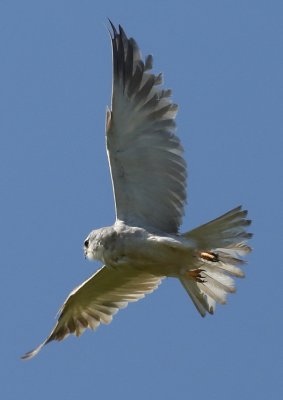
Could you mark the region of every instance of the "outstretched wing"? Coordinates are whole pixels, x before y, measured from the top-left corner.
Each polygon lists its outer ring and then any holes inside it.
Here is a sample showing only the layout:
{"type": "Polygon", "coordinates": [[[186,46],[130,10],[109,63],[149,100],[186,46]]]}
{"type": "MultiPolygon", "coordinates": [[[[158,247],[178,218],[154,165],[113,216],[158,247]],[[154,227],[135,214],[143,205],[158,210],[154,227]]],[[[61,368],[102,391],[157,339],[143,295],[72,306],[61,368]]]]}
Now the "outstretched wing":
{"type": "Polygon", "coordinates": [[[116,269],[112,269],[104,266],[78,287],[72,291],[62,306],[58,320],[53,330],[46,340],[35,349],[22,356],[23,359],[29,359],[36,355],[44,345],[54,340],[62,340],[70,334],[74,334],[79,337],[87,327],[94,330],[102,323],[107,324],[111,322],[113,316],[117,313],[119,309],[126,307],[128,303],[136,301],[155,290],[161,282],[162,278],[144,272],[140,272],[128,267],[124,267],[120,270],[116,269]]]}
{"type": "Polygon", "coordinates": [[[107,138],[107,148],[113,184],[117,219],[122,220],[128,225],[153,228],[170,233],[176,233],[182,221],[186,199],[186,165],[182,156],[183,150],[179,140],[175,134],[175,118],[177,110],[177,105],[172,103],[170,90],[161,89],[162,77],[151,73],[152,65],[152,56],[148,56],[143,62],[140,51],[134,39],[128,39],[120,25],[118,33],[111,22],[113,31],[112,38],[113,60],[113,79],[112,110],[107,112],[106,130],[107,138]]]}

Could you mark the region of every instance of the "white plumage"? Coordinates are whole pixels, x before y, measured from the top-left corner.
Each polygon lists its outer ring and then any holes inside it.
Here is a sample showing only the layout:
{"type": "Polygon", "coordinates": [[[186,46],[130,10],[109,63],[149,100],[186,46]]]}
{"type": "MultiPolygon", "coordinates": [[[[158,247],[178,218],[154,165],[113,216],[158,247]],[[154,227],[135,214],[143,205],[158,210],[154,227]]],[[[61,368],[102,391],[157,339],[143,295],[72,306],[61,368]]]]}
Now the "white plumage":
{"type": "Polygon", "coordinates": [[[86,281],[72,291],[62,306],[57,323],[51,333],[43,343],[34,350],[24,355],[25,360],[37,354],[43,346],[53,340],[61,340],[70,334],[80,335],[86,328],[96,329],[101,323],[108,324],[119,309],[126,307],[129,302],[136,301],[155,290],[165,277],[173,277],[179,279],[201,315],[214,312],[216,303],[225,304],[227,294],[235,291],[233,277],[245,276],[239,266],[245,262],[241,258],[251,250],[245,243],[252,235],[246,232],[246,227],[251,223],[246,218],[247,212],[238,207],[218,218],[187,233],[180,234],[179,230],[182,220],[186,198],[186,164],[183,158],[183,150],[179,140],[175,134],[175,118],[178,106],[171,101],[171,91],[161,88],[162,78],[161,74],[155,75],[151,72],[153,60],[149,55],[143,62],[140,50],[133,38],[128,39],[120,25],[118,32],[110,21],[112,27],[113,77],[112,108],[106,112],[106,142],[114,192],[116,211],[116,221],[113,226],[92,231],[84,242],[84,255],[90,259],[97,259],[106,264],[86,281]]]}

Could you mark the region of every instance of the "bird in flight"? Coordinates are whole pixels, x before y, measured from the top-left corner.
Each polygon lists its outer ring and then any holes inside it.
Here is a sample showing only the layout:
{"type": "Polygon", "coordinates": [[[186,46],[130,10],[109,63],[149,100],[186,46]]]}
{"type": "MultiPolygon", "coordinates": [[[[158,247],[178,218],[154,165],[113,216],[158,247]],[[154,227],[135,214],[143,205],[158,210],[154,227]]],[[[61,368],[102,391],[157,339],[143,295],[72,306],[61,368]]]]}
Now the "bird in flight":
{"type": "Polygon", "coordinates": [[[240,267],[244,262],[243,258],[251,249],[245,242],[252,237],[245,229],[252,222],[247,219],[247,211],[238,207],[215,219],[188,232],[180,233],[179,229],[182,222],[186,200],[186,166],[180,141],[175,132],[175,119],[178,106],[172,102],[171,91],[162,87],[162,74],[155,75],[152,71],[153,61],[151,54],[144,59],[134,38],[128,38],[121,26],[117,30],[110,20],[113,58],[113,79],[112,104],[106,115],[106,145],[111,173],[117,219],[113,225],[92,231],[84,241],[84,254],[88,259],[101,261],[104,266],[71,292],[60,309],[57,323],[47,339],[35,349],[23,355],[23,359],[32,358],[48,343],[54,340],[62,340],[70,334],[80,335],[88,328],[95,330],[101,323],[108,324],[119,309],[126,307],[128,303],[136,301],[155,290],[164,278],[169,277],[179,279],[201,316],[214,313],[216,303],[225,304],[227,294],[235,291],[233,278],[245,276],[240,267]]]}

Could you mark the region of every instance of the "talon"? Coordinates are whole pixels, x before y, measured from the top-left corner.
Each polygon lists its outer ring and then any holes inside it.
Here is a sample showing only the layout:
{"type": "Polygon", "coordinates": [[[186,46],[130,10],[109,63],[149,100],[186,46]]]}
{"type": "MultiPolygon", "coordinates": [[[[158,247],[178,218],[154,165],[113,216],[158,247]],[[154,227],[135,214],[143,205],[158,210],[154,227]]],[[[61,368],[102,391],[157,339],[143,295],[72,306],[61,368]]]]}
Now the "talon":
{"type": "Polygon", "coordinates": [[[195,281],[200,283],[204,283],[206,282],[204,278],[204,277],[200,274],[206,270],[203,269],[196,269],[188,271],[186,273],[190,279],[191,279],[195,281]]]}
{"type": "Polygon", "coordinates": [[[217,253],[211,252],[201,252],[200,255],[201,258],[207,261],[213,262],[217,262],[219,261],[219,257],[217,253]]]}

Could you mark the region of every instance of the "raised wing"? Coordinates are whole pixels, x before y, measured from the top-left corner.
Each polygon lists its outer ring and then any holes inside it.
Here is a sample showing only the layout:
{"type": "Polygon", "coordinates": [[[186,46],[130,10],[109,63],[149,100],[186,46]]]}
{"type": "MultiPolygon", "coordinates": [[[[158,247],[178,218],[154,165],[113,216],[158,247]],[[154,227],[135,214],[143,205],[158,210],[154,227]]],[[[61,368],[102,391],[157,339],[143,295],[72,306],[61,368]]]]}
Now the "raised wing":
{"type": "Polygon", "coordinates": [[[58,320],[53,330],[46,340],[35,349],[25,354],[22,358],[27,359],[34,357],[41,349],[45,345],[54,340],[61,341],[70,334],[80,336],[87,327],[95,331],[101,323],[107,324],[111,322],[114,315],[122,308],[126,307],[128,303],[136,301],[155,290],[161,282],[162,278],[143,272],[137,271],[129,267],[124,267],[120,270],[112,269],[104,266],[78,287],[71,292],[61,308],[58,320]]]}
{"type": "Polygon", "coordinates": [[[186,199],[186,165],[182,156],[183,150],[179,140],[175,134],[175,118],[177,110],[177,105],[172,103],[170,90],[161,89],[162,77],[151,73],[152,65],[152,56],[148,56],[143,63],[140,51],[134,39],[128,39],[120,25],[118,33],[112,23],[113,33],[112,39],[113,59],[113,79],[112,110],[107,112],[106,130],[107,138],[107,148],[113,184],[117,219],[122,220],[129,225],[156,229],[170,233],[176,233],[182,221],[186,199]]]}

